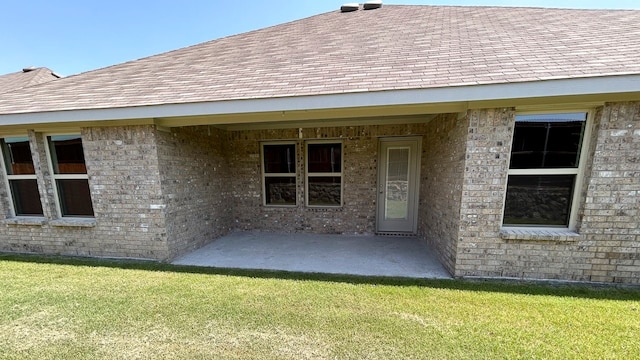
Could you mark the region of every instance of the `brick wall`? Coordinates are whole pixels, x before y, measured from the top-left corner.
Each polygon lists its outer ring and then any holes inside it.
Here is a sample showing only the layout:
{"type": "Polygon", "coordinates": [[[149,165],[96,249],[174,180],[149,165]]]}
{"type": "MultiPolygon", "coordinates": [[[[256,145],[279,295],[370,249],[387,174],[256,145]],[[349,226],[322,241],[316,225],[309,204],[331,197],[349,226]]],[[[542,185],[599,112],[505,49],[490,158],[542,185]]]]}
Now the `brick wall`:
{"type": "Polygon", "coordinates": [[[465,163],[460,212],[460,224],[457,261],[454,275],[461,276],[477,275],[484,276],[500,276],[503,269],[502,259],[506,252],[498,235],[501,227],[503,203],[506,189],[507,175],[515,114],[513,109],[499,109],[473,110],[467,111],[468,125],[465,163]]]}
{"type": "MultiPolygon", "coordinates": [[[[95,216],[95,221],[74,221],[58,217],[55,203],[54,186],[45,152],[46,140],[43,134],[30,132],[31,147],[43,204],[44,218],[6,219],[2,221],[3,230],[0,234],[0,251],[8,251],[93,256],[146,258],[164,259],[168,257],[163,209],[163,200],[161,195],[155,144],[155,129],[151,126],[129,126],[121,127],[84,128],[81,132],[95,216]]],[[[3,208],[6,217],[8,210],[3,208]]]]}
{"type": "Polygon", "coordinates": [[[635,103],[618,103],[606,104],[600,112],[592,136],[591,143],[593,148],[591,165],[588,169],[585,184],[587,189],[581,222],[580,231],[587,238],[583,245],[594,256],[588,260],[590,281],[640,283],[640,103],[635,103]]]}
{"type": "Polygon", "coordinates": [[[58,216],[57,212],[55,195],[53,189],[55,185],[52,178],[52,173],[47,156],[46,151],[47,141],[45,135],[41,133],[37,133],[33,131],[29,131],[29,138],[35,172],[36,171],[38,188],[42,202],[43,214],[46,219],[56,219],[58,216]]]}
{"type": "MultiPolygon", "coordinates": [[[[426,123],[237,131],[225,131],[205,126],[172,129],[170,133],[158,131],[152,126],[95,127],[82,129],[83,143],[96,221],[76,222],[58,218],[44,135],[31,131],[29,135],[45,217],[36,219],[5,219],[1,221],[0,250],[78,255],[169,259],[233,230],[359,234],[374,234],[376,221],[378,137],[423,135],[419,213],[419,231],[437,250],[445,266],[457,276],[492,276],[634,283],[640,283],[640,195],[640,103],[611,103],[595,111],[580,203],[577,233],[542,231],[505,231],[501,225],[515,112],[510,108],[471,110],[462,116],[443,114],[426,123]],[[337,139],[343,142],[343,207],[314,209],[304,206],[304,140],[337,139]],[[262,206],[260,141],[288,140],[297,142],[298,186],[298,205],[292,208],[262,206]]],[[[0,212],[8,214],[10,205],[5,187],[0,188],[0,212]]]]}
{"type": "Polygon", "coordinates": [[[11,203],[10,205],[10,200],[8,192],[9,191],[6,185],[6,170],[4,166],[4,161],[0,161],[0,219],[5,217],[5,215],[10,213],[11,203]]]}
{"type": "Polygon", "coordinates": [[[589,149],[583,186],[578,209],[577,233],[546,230],[501,230],[501,218],[514,118],[513,111],[508,109],[492,109],[468,111],[470,123],[461,212],[460,237],[455,275],[460,276],[507,277],[629,283],[640,284],[640,229],[639,213],[640,169],[638,165],[640,150],[640,103],[617,103],[595,110],[589,149]]]}
{"type": "Polygon", "coordinates": [[[161,194],[156,138],[156,129],[152,126],[125,126],[121,127],[83,128],[82,137],[97,226],[94,237],[95,241],[104,243],[102,256],[109,255],[163,259],[170,255],[166,243],[164,208],[164,200],[161,194]]]}
{"type": "Polygon", "coordinates": [[[176,128],[170,132],[158,132],[158,155],[163,201],[166,206],[165,213],[169,252],[174,256],[199,247],[228,232],[231,224],[232,206],[229,200],[229,182],[232,176],[224,154],[225,146],[225,132],[212,127],[202,126],[200,127],[176,128]]]}
{"type": "Polygon", "coordinates": [[[357,234],[370,234],[375,233],[377,181],[378,136],[420,135],[424,134],[424,124],[402,124],[400,125],[375,125],[322,128],[291,129],[271,130],[237,131],[229,132],[229,164],[234,175],[231,184],[231,196],[236,207],[234,214],[234,227],[239,230],[357,234]],[[335,139],[343,142],[343,184],[344,188],[343,199],[344,206],[340,208],[309,208],[304,206],[304,140],[335,139]],[[294,207],[267,207],[262,205],[262,189],[260,154],[260,142],[266,140],[297,140],[298,188],[298,205],[294,207]]]}
{"type": "Polygon", "coordinates": [[[455,276],[506,277],[589,281],[589,258],[594,255],[587,250],[581,236],[560,231],[538,230],[502,231],[502,218],[515,116],[514,109],[484,109],[468,111],[469,127],[462,199],[457,262],[455,276]]]}
{"type": "Polygon", "coordinates": [[[447,269],[453,274],[456,262],[461,199],[468,125],[468,118],[458,119],[458,114],[444,114],[438,116],[426,125],[422,148],[422,155],[421,186],[419,212],[419,232],[424,235],[428,243],[437,250],[440,260],[447,269]]]}
{"type": "MultiPolygon", "coordinates": [[[[362,126],[302,129],[302,141],[298,129],[227,132],[211,127],[176,128],[169,133],[158,131],[152,126],[98,127],[82,129],[84,150],[95,215],[95,222],[58,221],[52,180],[45,151],[45,136],[32,132],[32,145],[46,217],[40,222],[5,220],[6,231],[1,235],[0,250],[81,255],[169,259],[214,239],[231,230],[246,230],[359,234],[375,233],[378,136],[423,135],[425,124],[401,124],[403,125],[362,126]],[[304,207],[304,140],[337,139],[342,141],[344,150],[343,197],[344,206],[338,209],[304,207]],[[262,184],[260,164],[260,142],[266,140],[298,140],[298,206],[291,208],[275,208],[262,206],[262,184]]],[[[8,213],[8,204],[2,204],[4,213],[8,213]]]]}

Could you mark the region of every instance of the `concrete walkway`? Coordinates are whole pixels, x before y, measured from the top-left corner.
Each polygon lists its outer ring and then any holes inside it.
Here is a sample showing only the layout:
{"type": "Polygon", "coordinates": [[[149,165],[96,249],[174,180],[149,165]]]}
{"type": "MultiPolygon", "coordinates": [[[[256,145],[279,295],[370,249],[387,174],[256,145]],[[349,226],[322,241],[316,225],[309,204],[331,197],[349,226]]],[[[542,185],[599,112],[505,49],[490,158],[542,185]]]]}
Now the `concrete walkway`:
{"type": "Polygon", "coordinates": [[[452,278],[439,262],[430,248],[415,237],[367,236],[301,234],[279,234],[243,232],[230,234],[218,239],[207,245],[175,260],[172,264],[229,268],[279,270],[302,272],[421,278],[452,278]]]}

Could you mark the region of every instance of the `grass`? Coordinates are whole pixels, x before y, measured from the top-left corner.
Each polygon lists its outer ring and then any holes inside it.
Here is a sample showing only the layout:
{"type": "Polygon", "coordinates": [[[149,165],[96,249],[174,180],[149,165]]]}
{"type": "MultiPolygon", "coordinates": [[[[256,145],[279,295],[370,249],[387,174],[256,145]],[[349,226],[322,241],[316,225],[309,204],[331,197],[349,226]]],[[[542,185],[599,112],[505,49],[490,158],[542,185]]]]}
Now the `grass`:
{"type": "Polygon", "coordinates": [[[30,256],[0,255],[0,358],[5,359],[334,359],[447,359],[484,358],[631,359],[640,358],[640,288],[568,286],[449,280],[411,280],[180,267],[163,264],[30,256]]]}

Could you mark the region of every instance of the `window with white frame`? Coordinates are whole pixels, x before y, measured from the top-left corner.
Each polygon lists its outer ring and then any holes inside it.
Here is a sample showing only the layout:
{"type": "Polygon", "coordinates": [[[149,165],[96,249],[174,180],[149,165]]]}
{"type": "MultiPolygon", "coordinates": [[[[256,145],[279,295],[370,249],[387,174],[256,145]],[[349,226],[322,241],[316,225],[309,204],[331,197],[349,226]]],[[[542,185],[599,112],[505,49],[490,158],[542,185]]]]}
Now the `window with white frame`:
{"type": "Polygon", "coordinates": [[[588,117],[586,112],[574,113],[541,114],[533,115],[517,115],[514,129],[503,222],[504,226],[537,226],[570,227],[574,205],[577,197],[577,187],[588,117]]]}
{"type": "Polygon", "coordinates": [[[93,207],[91,200],[81,136],[76,134],[74,135],[53,135],[47,137],[49,153],[50,158],[60,214],[64,217],[94,217],[93,207]]]}
{"type": "Polygon", "coordinates": [[[333,141],[315,141],[306,143],[307,150],[306,163],[306,198],[307,206],[330,207],[337,207],[342,206],[342,143],[333,141]]]}
{"type": "Polygon", "coordinates": [[[295,206],[297,197],[296,174],[297,176],[296,151],[296,144],[292,142],[284,143],[262,143],[262,150],[263,198],[264,204],[270,206],[295,206]]]}
{"type": "Polygon", "coordinates": [[[0,140],[9,190],[12,201],[14,215],[19,216],[43,216],[43,210],[33,161],[28,137],[7,137],[0,140]]]}

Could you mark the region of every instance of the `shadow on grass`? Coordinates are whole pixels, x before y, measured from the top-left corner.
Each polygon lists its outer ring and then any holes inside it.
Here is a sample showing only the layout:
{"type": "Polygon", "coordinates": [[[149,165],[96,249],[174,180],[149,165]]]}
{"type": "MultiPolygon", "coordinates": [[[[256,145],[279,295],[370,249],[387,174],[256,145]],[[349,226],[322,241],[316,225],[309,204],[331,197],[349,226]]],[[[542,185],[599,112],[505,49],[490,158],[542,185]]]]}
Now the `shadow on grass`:
{"type": "Polygon", "coordinates": [[[6,261],[77,266],[113,268],[136,270],[201,274],[287,280],[334,282],[354,284],[397,286],[407,287],[411,286],[440,289],[483,292],[494,292],[518,294],[570,297],[597,299],[640,301],[640,286],[635,286],[616,284],[605,284],[537,281],[525,280],[473,279],[425,279],[316,273],[309,273],[285,271],[206,267],[196,266],[174,265],[162,262],[138,260],[93,258],[47,255],[17,254],[0,254],[0,261],[6,261]]]}

